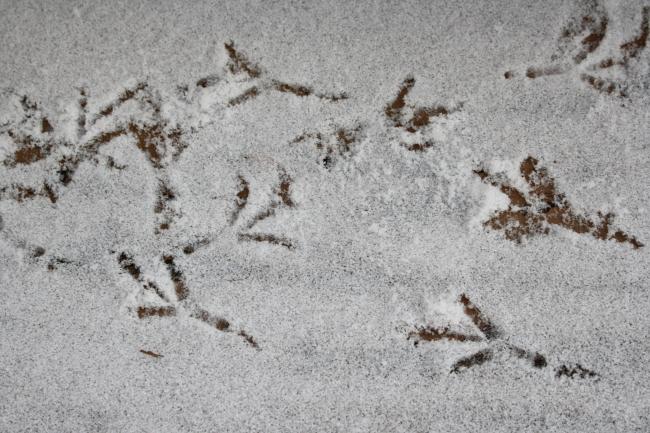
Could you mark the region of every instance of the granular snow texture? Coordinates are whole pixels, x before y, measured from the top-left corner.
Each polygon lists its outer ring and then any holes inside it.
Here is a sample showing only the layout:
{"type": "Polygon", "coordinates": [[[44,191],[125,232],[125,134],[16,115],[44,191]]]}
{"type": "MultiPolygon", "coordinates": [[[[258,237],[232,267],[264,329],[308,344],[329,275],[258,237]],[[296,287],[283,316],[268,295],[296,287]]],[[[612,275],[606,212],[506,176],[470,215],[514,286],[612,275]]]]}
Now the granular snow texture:
{"type": "Polygon", "coordinates": [[[648,1],[313,1],[2,1],[0,12],[0,432],[650,432],[650,255],[650,40],[648,1]]]}

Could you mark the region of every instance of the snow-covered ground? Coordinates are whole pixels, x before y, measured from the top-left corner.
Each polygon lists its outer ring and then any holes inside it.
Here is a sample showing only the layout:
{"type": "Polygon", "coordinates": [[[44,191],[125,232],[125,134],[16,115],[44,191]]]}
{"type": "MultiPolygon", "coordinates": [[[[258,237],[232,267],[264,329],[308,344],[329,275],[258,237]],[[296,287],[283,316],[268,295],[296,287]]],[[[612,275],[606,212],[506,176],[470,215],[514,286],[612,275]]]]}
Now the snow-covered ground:
{"type": "Polygon", "coordinates": [[[650,5],[645,1],[452,2],[74,1],[20,1],[0,0],[0,423],[1,432],[522,432],[641,432],[650,431],[650,304],[649,291],[650,195],[650,5]]]}

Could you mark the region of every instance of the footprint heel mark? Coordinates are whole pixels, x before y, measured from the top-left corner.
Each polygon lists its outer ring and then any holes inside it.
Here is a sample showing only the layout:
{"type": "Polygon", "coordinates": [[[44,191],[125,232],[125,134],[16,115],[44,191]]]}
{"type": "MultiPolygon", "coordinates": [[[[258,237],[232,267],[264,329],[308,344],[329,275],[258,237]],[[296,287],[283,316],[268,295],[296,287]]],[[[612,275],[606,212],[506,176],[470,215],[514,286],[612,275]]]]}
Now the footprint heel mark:
{"type": "Polygon", "coordinates": [[[577,213],[563,194],[557,191],[555,181],[548,173],[547,169],[539,166],[539,160],[529,156],[520,163],[520,174],[528,186],[528,191],[524,192],[511,185],[504,176],[496,176],[481,168],[473,171],[484,183],[500,189],[508,198],[510,202],[506,210],[498,211],[483,224],[488,228],[499,231],[503,231],[507,239],[520,243],[523,238],[539,235],[547,235],[550,231],[550,227],[557,226],[567,229],[579,234],[590,234],[595,238],[601,240],[614,240],[620,243],[628,243],[636,250],[644,245],[635,238],[620,230],[616,230],[612,234],[610,228],[613,218],[613,214],[604,214],[597,212],[597,223],[587,216],[577,213]]]}

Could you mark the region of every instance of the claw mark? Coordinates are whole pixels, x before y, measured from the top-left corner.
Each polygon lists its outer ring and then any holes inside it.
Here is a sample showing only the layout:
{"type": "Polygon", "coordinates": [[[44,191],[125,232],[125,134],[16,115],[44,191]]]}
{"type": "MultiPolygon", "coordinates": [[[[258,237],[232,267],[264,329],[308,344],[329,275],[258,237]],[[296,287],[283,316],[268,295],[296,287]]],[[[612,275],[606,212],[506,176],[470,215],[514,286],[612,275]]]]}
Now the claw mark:
{"type": "Polygon", "coordinates": [[[599,222],[595,223],[590,219],[575,212],[563,194],[557,192],[554,179],[549,176],[546,168],[538,167],[538,161],[534,158],[529,156],[520,164],[520,172],[529,187],[529,191],[525,193],[516,188],[500,177],[492,175],[483,169],[473,171],[483,182],[498,188],[509,198],[510,204],[506,210],[500,211],[483,224],[488,227],[495,230],[503,230],[507,239],[520,243],[523,237],[549,233],[549,227],[555,225],[565,228],[580,234],[588,233],[597,239],[604,240],[608,239],[631,244],[635,250],[644,245],[634,237],[619,230],[610,235],[610,225],[613,218],[612,214],[605,214],[598,213],[599,222]]]}
{"type": "Polygon", "coordinates": [[[140,349],[140,352],[151,357],[158,358],[163,357],[163,355],[150,351],[140,349]]]}

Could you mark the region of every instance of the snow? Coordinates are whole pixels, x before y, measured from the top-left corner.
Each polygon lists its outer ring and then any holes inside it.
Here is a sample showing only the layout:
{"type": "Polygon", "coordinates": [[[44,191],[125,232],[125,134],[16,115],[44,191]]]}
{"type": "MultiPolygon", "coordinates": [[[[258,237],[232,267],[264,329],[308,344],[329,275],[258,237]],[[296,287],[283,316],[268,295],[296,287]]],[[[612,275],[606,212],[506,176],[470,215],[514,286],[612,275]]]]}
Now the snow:
{"type": "Polygon", "coordinates": [[[620,46],[639,35],[646,1],[449,3],[439,1],[375,2],[142,1],[73,3],[57,0],[39,3],[3,2],[0,17],[0,265],[0,432],[163,432],[262,431],[267,432],[648,431],[650,409],[648,263],[650,180],[649,50],[643,49],[623,66],[597,69],[599,61],[626,57],[620,46]],[[547,231],[512,240],[486,222],[513,205],[507,186],[523,193],[533,214],[542,216],[564,196],[574,213],[596,224],[587,234],[544,220],[547,231]],[[561,34],[571,20],[604,13],[609,17],[605,37],[582,63],[573,61],[589,29],[561,43],[561,34]],[[543,169],[556,188],[551,206],[533,186],[543,169]],[[552,67],[554,55],[568,67],[563,73],[529,78],[527,69],[552,67]],[[493,358],[453,371],[460,361],[488,349],[493,358]],[[461,334],[471,339],[417,337],[420,330],[461,334]],[[595,234],[602,216],[613,214],[605,240],[595,234]],[[539,162],[530,181],[521,164],[530,156],[539,162]],[[414,80],[400,107],[399,91],[414,80]],[[534,365],[534,353],[543,355],[546,365],[534,365]],[[610,239],[619,230],[628,240],[610,239]]]}

